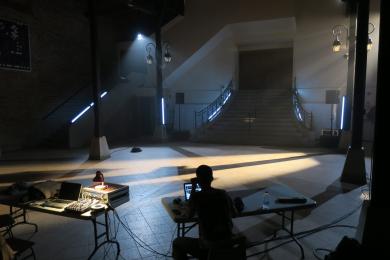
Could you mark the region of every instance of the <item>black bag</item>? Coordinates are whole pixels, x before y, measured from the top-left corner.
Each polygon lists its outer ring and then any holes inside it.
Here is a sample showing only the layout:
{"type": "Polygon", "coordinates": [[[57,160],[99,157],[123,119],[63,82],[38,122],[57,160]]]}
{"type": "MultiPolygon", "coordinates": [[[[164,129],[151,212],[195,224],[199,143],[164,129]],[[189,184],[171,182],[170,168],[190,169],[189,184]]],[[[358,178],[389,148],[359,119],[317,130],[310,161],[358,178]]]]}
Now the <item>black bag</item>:
{"type": "Polygon", "coordinates": [[[334,252],[331,253],[325,256],[325,260],[336,260],[355,259],[364,259],[364,251],[360,243],[355,239],[350,238],[346,236],[344,236],[337,246],[334,252]]]}

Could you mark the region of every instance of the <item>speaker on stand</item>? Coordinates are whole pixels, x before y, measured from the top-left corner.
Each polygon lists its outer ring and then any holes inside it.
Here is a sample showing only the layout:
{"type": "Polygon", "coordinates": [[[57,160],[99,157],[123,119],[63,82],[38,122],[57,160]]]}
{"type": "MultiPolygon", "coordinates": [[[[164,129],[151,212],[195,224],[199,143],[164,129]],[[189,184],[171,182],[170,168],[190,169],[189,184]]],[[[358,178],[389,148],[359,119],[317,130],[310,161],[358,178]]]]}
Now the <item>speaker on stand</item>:
{"type": "Polygon", "coordinates": [[[339,90],[327,90],[326,93],[326,98],[325,103],[331,105],[331,112],[330,121],[331,119],[330,129],[322,129],[321,135],[320,138],[320,145],[325,147],[332,148],[336,148],[338,145],[340,136],[339,135],[339,131],[334,131],[333,129],[334,113],[334,104],[338,104],[339,102],[339,90]]]}
{"type": "Polygon", "coordinates": [[[334,104],[338,104],[339,102],[339,90],[327,90],[326,93],[326,104],[331,104],[331,126],[330,128],[332,133],[333,129],[334,113],[334,104]]]}

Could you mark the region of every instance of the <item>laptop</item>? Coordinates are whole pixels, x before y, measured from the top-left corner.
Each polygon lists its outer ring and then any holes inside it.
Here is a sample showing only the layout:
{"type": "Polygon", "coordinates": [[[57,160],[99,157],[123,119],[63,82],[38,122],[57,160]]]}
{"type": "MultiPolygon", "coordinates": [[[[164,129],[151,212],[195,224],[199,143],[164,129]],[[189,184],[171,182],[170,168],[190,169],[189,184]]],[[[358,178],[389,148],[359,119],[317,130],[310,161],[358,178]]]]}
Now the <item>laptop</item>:
{"type": "MultiPolygon", "coordinates": [[[[186,201],[188,201],[190,198],[192,187],[192,183],[184,183],[184,196],[186,201]]],[[[196,191],[201,191],[201,187],[197,183],[196,191]]]]}
{"type": "Polygon", "coordinates": [[[82,186],[78,183],[62,182],[58,197],[59,198],[51,198],[47,199],[43,205],[43,206],[48,207],[58,208],[62,209],[78,201],[80,194],[82,186]]]}

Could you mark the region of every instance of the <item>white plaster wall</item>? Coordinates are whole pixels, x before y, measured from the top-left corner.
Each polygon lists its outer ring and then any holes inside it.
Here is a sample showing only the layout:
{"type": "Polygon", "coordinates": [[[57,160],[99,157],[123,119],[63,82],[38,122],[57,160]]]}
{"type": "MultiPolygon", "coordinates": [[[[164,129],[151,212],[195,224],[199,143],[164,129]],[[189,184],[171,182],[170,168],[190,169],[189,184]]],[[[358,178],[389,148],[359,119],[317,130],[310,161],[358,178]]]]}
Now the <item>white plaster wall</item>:
{"type": "MultiPolygon", "coordinates": [[[[185,104],[180,106],[180,130],[190,130],[194,125],[194,111],[198,111],[212,102],[220,95],[223,89],[232,79],[234,73],[237,50],[230,36],[217,44],[212,50],[188,70],[180,75],[180,76],[173,84],[169,86],[169,91],[174,98],[176,92],[183,92],[185,97],[185,104]]],[[[175,105],[175,120],[174,125],[175,129],[179,129],[179,120],[178,105],[175,105]]]]}
{"type": "Polygon", "coordinates": [[[242,0],[238,1],[234,0],[187,0],[185,4],[185,16],[178,22],[173,25],[163,33],[163,39],[171,43],[171,49],[173,58],[171,66],[164,71],[164,78],[166,78],[188,59],[192,55],[196,52],[210,39],[220,31],[228,24],[243,22],[255,21],[280,18],[293,16],[294,6],[294,0],[275,0],[271,1],[265,0],[242,0]]]}
{"type": "MultiPolygon", "coordinates": [[[[178,105],[170,104],[175,107],[174,118],[175,116],[174,128],[181,130],[189,130],[193,128],[194,124],[194,115],[195,111],[199,111],[212,102],[218,97],[224,87],[232,80],[234,88],[239,88],[238,83],[238,50],[255,49],[262,49],[277,48],[291,46],[295,30],[295,18],[285,18],[260,21],[255,21],[242,23],[228,24],[208,41],[196,52],[184,62],[169,76],[164,81],[164,86],[173,98],[176,92],[181,92],[185,93],[185,104],[180,106],[180,114],[178,105]],[[270,42],[273,43],[271,47],[270,42]]],[[[173,103],[174,99],[170,98],[173,103]]]]}
{"type": "Polygon", "coordinates": [[[330,128],[331,105],[325,103],[326,90],[339,90],[341,95],[345,94],[347,82],[347,61],[343,56],[344,52],[338,53],[332,53],[332,46],[333,40],[332,31],[332,27],[337,24],[349,24],[349,20],[345,15],[345,6],[340,0],[319,0],[315,1],[305,0],[300,0],[295,2],[295,10],[297,29],[294,44],[294,74],[296,78],[296,85],[306,110],[313,113],[313,127],[314,135],[318,137],[322,128],[330,128]]]}

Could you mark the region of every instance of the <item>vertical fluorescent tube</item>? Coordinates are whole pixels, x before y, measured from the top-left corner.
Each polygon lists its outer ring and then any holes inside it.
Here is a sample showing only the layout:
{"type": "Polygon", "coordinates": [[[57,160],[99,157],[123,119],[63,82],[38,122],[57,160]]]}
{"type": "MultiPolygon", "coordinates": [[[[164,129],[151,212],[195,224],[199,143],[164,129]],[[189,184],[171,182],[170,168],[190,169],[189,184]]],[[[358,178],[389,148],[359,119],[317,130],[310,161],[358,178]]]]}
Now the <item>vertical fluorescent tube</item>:
{"type": "Polygon", "coordinates": [[[162,98],[161,101],[161,109],[162,113],[161,111],[162,115],[162,124],[165,125],[165,119],[164,104],[164,98],[162,98]]]}
{"type": "Polygon", "coordinates": [[[344,117],[345,101],[345,96],[343,96],[342,99],[342,107],[341,114],[340,127],[341,131],[343,128],[344,121],[344,117]]]}

